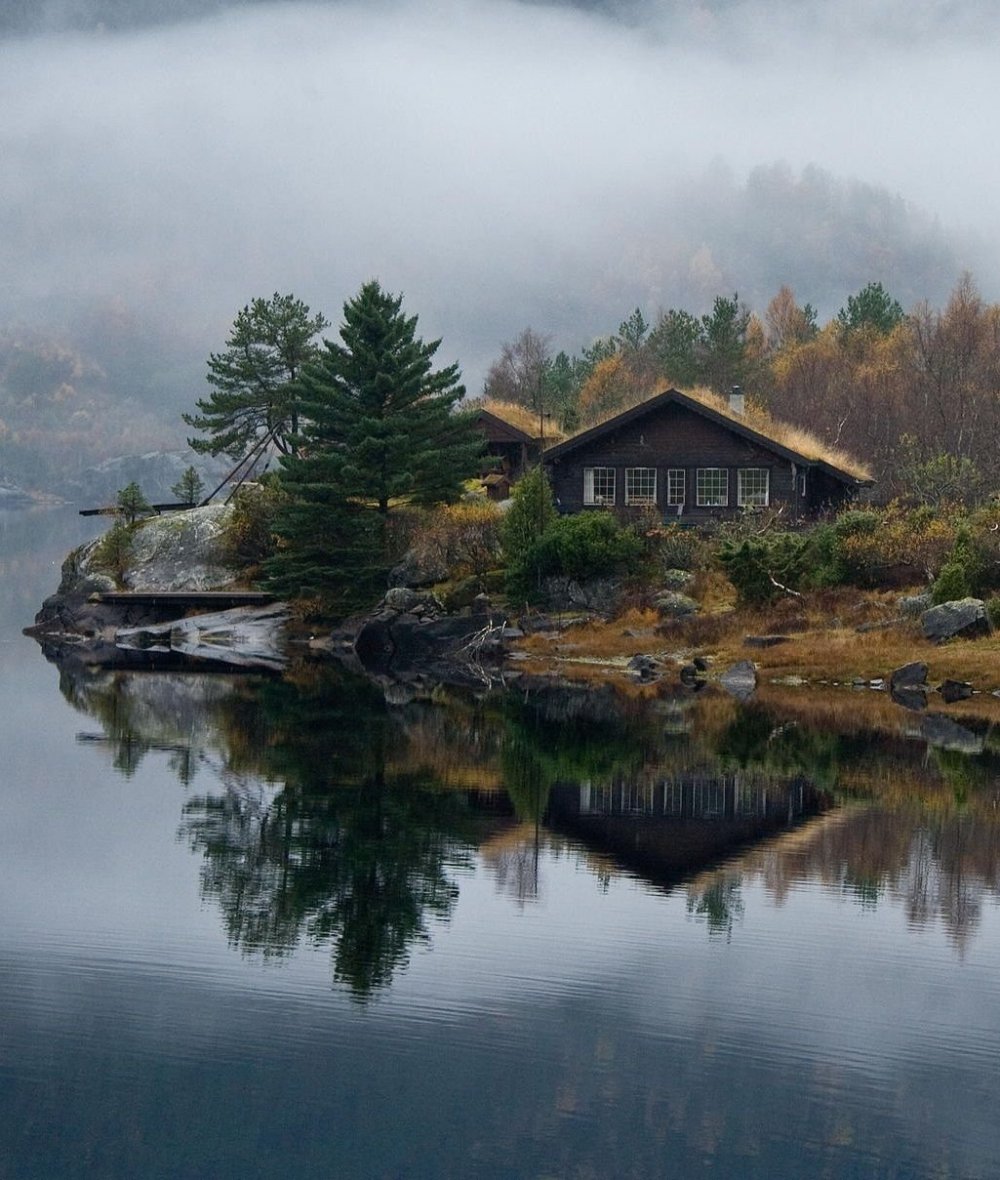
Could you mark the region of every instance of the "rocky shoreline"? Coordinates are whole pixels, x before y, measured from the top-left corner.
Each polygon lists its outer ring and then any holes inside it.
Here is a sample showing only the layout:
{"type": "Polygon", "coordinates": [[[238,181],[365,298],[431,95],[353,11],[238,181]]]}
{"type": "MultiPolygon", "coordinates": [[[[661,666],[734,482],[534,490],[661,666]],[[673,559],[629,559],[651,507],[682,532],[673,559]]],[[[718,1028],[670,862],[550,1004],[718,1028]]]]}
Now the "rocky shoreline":
{"type": "Polygon", "coordinates": [[[927,665],[914,660],[921,646],[947,644],[950,639],[975,639],[968,649],[991,645],[989,620],[982,602],[974,598],[935,606],[923,595],[898,600],[897,617],[856,627],[859,644],[898,629],[894,660],[869,676],[788,673],[788,662],[801,637],[777,632],[743,636],[744,654],[733,643],[684,649],[689,622],[672,617],[641,633],[621,627],[621,654],[606,659],[588,650],[586,631],[601,617],[586,609],[570,618],[531,614],[513,621],[483,594],[460,610],[448,611],[431,589],[392,587],[373,610],[330,629],[305,628],[287,603],[190,612],[196,594],[233,588],[235,574],[225,561],[221,540],[229,510],[220,505],[149,519],[137,532],[128,563],[114,579],[102,565],[99,539],[72,551],[64,561],[58,590],[46,599],[27,633],[37,639],[52,661],[104,667],[208,667],[279,672],[295,661],[335,659],[386,684],[459,683],[484,687],[525,677],[559,679],[581,673],[649,685],[664,683],[699,692],[710,680],[742,700],[755,693],[759,681],[785,685],[864,688],[884,692],[898,704],[913,710],[925,709],[929,691],[949,705],[982,691],[958,659],[949,661],[929,682],[927,665]],[[678,650],[665,651],[648,642],[655,637],[675,641],[678,650]],[[189,602],[156,598],[165,591],[190,594],[189,602]],[[146,595],[130,602],[119,593],[123,590],[146,595]],[[577,644],[574,628],[583,625],[583,640],[577,644]]]}

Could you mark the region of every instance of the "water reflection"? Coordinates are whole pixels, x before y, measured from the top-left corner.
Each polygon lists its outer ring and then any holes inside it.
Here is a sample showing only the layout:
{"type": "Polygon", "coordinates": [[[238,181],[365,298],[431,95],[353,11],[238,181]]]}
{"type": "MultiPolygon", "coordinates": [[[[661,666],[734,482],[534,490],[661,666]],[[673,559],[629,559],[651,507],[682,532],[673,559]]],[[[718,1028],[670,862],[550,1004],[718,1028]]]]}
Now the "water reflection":
{"type": "Polygon", "coordinates": [[[730,937],[746,916],[748,886],[759,883],[772,904],[780,906],[802,881],[814,882],[861,907],[900,906],[914,928],[940,920],[960,954],[978,927],[984,905],[1000,888],[1000,743],[988,723],[947,718],[916,730],[901,710],[846,719],[779,699],[744,705],[710,692],[684,697],[553,686],[478,697],[439,693],[392,707],[371,682],[331,669],[303,669],[295,679],[92,671],[64,668],[60,682],[65,699],[101,724],[79,741],[107,749],[112,764],[126,776],[153,751],[165,755],[188,792],[179,833],[201,861],[202,894],[219,908],[229,941],[248,955],[284,956],[303,942],[331,947],[333,979],[360,1000],[385,987],[455,908],[463,877],[485,864],[499,892],[525,908],[545,895],[540,867],[548,854],[572,854],[605,886],[626,874],[665,894],[681,889],[689,912],[713,936],[730,937]]]}

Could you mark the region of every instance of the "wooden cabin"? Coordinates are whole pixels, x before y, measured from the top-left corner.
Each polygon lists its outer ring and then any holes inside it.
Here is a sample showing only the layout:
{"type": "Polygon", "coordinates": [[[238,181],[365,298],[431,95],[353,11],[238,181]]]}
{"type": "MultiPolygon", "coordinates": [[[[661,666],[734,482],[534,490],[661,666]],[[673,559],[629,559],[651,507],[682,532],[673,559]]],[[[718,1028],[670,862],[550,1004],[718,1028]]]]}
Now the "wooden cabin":
{"type": "Polygon", "coordinates": [[[546,450],[544,459],[560,511],[572,513],[601,508],[653,507],[665,519],[676,517],[696,522],[735,516],[745,509],[786,508],[789,520],[803,519],[847,502],[872,481],[864,466],[827,448],[803,432],[757,417],[744,417],[739,393],[728,402],[710,395],[684,393],[671,388],[546,450]]]}

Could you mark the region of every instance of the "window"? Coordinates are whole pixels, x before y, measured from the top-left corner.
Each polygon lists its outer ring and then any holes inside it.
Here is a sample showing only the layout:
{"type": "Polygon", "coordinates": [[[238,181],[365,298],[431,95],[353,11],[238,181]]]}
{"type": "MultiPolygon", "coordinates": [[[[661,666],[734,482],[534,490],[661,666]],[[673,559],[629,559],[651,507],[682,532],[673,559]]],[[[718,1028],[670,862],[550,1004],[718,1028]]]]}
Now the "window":
{"type": "Polygon", "coordinates": [[[769,470],[765,468],[747,468],[738,470],[738,506],[743,507],[766,507],[769,502],[769,470]]]}
{"type": "Polygon", "coordinates": [[[602,467],[584,468],[584,505],[591,505],[614,504],[616,491],[616,472],[614,468],[602,467]]]}
{"type": "Polygon", "coordinates": [[[668,469],[667,474],[667,483],[666,502],[668,506],[684,505],[686,501],[686,473],[684,469],[668,469]]]}
{"type": "Polygon", "coordinates": [[[728,505],[729,498],[728,489],[728,468],[698,468],[696,475],[696,502],[698,506],[717,507],[724,507],[728,505]]]}
{"type": "Polygon", "coordinates": [[[641,467],[634,467],[625,469],[625,503],[631,505],[639,504],[644,505],[655,504],[657,492],[657,473],[655,468],[641,467]]]}

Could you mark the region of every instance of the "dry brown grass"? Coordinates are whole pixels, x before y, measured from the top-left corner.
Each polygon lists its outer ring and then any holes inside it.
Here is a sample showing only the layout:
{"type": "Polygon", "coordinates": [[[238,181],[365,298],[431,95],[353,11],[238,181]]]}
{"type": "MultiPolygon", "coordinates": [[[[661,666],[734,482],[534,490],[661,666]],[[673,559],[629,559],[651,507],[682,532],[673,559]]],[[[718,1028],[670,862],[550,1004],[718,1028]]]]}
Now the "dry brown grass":
{"type": "Polygon", "coordinates": [[[968,681],[984,692],[1000,690],[1000,634],[936,645],[923,638],[916,620],[899,621],[896,615],[896,593],[867,593],[842,589],[814,593],[802,599],[785,599],[765,609],[708,609],[694,618],[661,622],[654,611],[632,610],[612,622],[589,621],[561,632],[528,636],[517,645],[542,664],[578,679],[621,677],[628,658],[641,653],[681,662],[697,654],[708,656],[717,669],[748,658],[756,664],[761,682],[794,677],[810,682],[841,683],[887,677],[894,668],[917,659],[927,663],[931,685],[948,678],[968,681]],[[788,642],[764,648],[746,646],[746,636],[788,635],[788,642]]]}
{"type": "MultiPolygon", "coordinates": [[[[534,439],[538,439],[540,434],[539,414],[520,404],[492,399],[484,399],[481,404],[481,408],[527,434],[534,439]]],[[[544,439],[547,446],[560,442],[566,436],[552,419],[546,419],[544,426],[544,439]]]]}

